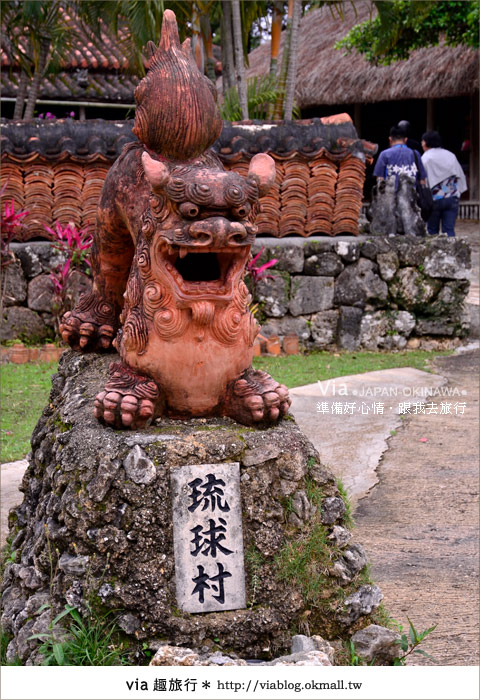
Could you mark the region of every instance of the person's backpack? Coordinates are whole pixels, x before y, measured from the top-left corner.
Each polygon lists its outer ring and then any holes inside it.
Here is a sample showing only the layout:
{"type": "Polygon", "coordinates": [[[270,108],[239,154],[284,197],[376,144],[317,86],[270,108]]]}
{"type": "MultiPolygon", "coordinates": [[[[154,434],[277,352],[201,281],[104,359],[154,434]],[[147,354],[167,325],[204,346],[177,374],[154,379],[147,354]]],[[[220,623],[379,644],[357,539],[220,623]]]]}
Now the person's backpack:
{"type": "MultiPolygon", "coordinates": [[[[417,201],[421,211],[421,216],[424,221],[428,220],[433,210],[433,199],[431,191],[428,185],[421,185],[417,176],[416,186],[417,196],[417,201]]],[[[415,150],[414,153],[418,173],[420,173],[420,169],[417,152],[415,150]]]]}

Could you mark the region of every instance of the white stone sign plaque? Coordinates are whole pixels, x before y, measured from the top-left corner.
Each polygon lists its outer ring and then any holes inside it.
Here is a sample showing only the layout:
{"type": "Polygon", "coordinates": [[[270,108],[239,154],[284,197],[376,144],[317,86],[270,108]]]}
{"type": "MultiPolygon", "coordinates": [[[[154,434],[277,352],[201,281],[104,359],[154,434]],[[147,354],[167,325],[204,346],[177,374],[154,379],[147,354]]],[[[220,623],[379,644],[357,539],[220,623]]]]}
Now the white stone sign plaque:
{"type": "Polygon", "coordinates": [[[229,610],[245,608],[245,583],[239,462],[199,465],[186,465],[171,471],[171,478],[173,505],[173,526],[177,603],[180,609],[193,613],[229,610]]]}

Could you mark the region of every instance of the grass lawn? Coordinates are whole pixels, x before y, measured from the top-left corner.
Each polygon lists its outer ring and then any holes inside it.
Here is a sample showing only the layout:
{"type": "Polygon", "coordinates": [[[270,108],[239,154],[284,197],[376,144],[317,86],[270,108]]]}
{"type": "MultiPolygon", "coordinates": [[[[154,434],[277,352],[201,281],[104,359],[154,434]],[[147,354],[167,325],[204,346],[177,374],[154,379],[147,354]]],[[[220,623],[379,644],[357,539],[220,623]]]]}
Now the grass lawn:
{"type": "Polygon", "coordinates": [[[47,403],[51,386],[51,377],[56,371],[58,362],[51,363],[25,364],[20,365],[9,363],[1,366],[1,431],[0,436],[1,459],[2,463],[24,458],[30,450],[30,438],[34,427],[47,403]]]}
{"type": "Polygon", "coordinates": [[[297,355],[273,357],[269,356],[255,357],[253,363],[254,367],[268,372],[278,381],[291,388],[338,377],[391,368],[410,367],[430,372],[430,362],[435,357],[440,355],[451,354],[451,351],[429,351],[413,350],[392,353],[388,352],[339,352],[334,354],[324,351],[314,352],[307,355],[297,355]]]}
{"type": "MultiPolygon", "coordinates": [[[[1,463],[23,459],[30,450],[30,438],[35,425],[47,403],[51,384],[51,375],[56,371],[57,363],[43,363],[18,365],[9,363],[2,366],[1,371],[1,463]]],[[[451,354],[447,352],[405,351],[394,353],[364,352],[342,352],[333,354],[328,352],[317,352],[305,355],[254,358],[254,367],[268,372],[277,380],[290,388],[332,378],[375,370],[407,366],[429,371],[429,361],[441,354],[451,354]]]]}

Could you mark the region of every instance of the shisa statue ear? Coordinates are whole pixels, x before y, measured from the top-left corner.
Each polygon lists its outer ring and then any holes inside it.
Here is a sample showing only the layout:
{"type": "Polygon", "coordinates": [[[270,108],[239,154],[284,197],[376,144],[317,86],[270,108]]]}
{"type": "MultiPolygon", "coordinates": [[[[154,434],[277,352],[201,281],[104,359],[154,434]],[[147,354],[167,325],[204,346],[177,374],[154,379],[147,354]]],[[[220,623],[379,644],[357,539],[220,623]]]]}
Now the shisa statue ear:
{"type": "Polygon", "coordinates": [[[170,174],[167,166],[162,162],[152,159],[148,153],[144,152],[142,155],[142,163],[146,177],[153,188],[161,189],[167,184],[170,178],[170,174]]]}
{"type": "Polygon", "coordinates": [[[187,37],[183,42],[181,45],[181,48],[186,57],[190,60],[194,62],[196,67],[196,65],[195,60],[193,54],[191,46],[191,38],[187,37]]]}
{"type": "Polygon", "coordinates": [[[146,46],[144,50],[147,60],[150,60],[154,56],[157,49],[157,48],[156,44],[152,41],[148,41],[146,46]]]}
{"type": "Polygon", "coordinates": [[[253,176],[257,179],[259,188],[259,196],[262,197],[267,194],[271,187],[274,183],[276,174],[275,163],[273,159],[268,155],[263,153],[258,153],[251,160],[248,173],[248,176],[253,176]]]}

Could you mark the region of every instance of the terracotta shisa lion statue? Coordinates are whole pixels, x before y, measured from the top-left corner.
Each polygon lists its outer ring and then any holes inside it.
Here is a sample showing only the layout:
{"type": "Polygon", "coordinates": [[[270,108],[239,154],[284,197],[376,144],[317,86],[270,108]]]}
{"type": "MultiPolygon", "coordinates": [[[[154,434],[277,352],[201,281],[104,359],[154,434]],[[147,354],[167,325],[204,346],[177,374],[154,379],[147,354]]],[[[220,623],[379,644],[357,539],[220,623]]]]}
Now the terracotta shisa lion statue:
{"type": "Polygon", "coordinates": [[[212,82],[198,71],[188,40],[180,45],[175,15],[165,10],[159,48],[150,43],[150,69],[135,91],[137,106],[134,131],[140,142],[127,145],[108,173],[100,199],[93,250],[93,292],[83,296],[75,309],[65,314],[60,327],[63,338],[77,351],[108,351],[113,344],[122,360],[111,364],[109,381],[95,399],[95,417],[115,427],[142,428],[161,415],[176,418],[228,416],[246,425],[274,423],[289,410],[288,390],[264,372],[252,370],[253,343],[259,328],[248,307],[251,299],[243,279],[257,228],[253,223],[259,198],[267,193],[275,178],[275,163],[266,153],[253,156],[247,178],[225,170],[215,154],[209,148],[219,136],[222,126],[212,82]]]}

